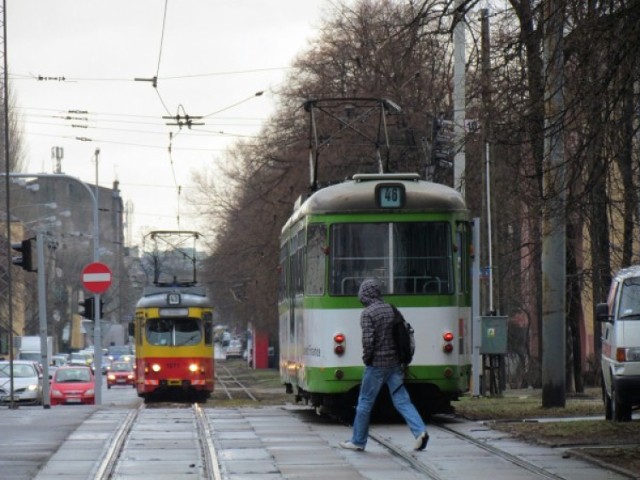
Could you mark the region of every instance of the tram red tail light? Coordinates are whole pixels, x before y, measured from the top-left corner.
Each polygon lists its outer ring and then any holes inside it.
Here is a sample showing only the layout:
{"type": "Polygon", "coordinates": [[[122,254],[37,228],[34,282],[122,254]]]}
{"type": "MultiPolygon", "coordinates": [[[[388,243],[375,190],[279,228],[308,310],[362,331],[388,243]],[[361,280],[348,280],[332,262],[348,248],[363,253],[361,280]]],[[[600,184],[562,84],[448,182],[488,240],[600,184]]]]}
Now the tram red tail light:
{"type": "Polygon", "coordinates": [[[340,333],[336,333],[333,338],[334,342],[334,353],[338,355],[343,355],[346,347],[345,344],[346,339],[344,334],[340,333]]]}
{"type": "Polygon", "coordinates": [[[445,342],[442,347],[444,352],[448,354],[452,352],[453,350],[453,344],[451,343],[454,339],[454,335],[452,332],[448,331],[444,333],[443,334],[443,339],[445,342]]]}

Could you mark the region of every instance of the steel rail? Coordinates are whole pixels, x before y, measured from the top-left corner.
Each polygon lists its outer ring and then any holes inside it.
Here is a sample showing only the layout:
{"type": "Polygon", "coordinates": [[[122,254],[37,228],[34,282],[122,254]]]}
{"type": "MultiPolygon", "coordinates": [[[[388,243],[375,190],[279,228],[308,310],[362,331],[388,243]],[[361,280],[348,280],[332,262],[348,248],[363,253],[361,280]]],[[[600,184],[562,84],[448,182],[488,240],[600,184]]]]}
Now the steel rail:
{"type": "Polygon", "coordinates": [[[123,450],[125,442],[129,435],[133,426],[141,411],[145,408],[142,402],[138,408],[129,412],[118,429],[110,440],[107,448],[99,462],[95,471],[91,477],[97,480],[107,480],[111,478],[118,460],[123,450]]]}
{"type": "Polygon", "coordinates": [[[551,472],[530,462],[496,447],[480,441],[468,435],[464,434],[444,425],[435,425],[431,424],[431,428],[437,428],[452,434],[457,437],[490,453],[495,456],[503,459],[541,477],[553,480],[566,480],[566,478],[551,472]]]}
{"type": "Polygon", "coordinates": [[[214,480],[222,480],[222,477],[219,466],[216,450],[212,440],[211,430],[206,416],[199,404],[195,403],[193,407],[198,432],[198,436],[201,446],[205,469],[205,478],[211,478],[214,480]]]}

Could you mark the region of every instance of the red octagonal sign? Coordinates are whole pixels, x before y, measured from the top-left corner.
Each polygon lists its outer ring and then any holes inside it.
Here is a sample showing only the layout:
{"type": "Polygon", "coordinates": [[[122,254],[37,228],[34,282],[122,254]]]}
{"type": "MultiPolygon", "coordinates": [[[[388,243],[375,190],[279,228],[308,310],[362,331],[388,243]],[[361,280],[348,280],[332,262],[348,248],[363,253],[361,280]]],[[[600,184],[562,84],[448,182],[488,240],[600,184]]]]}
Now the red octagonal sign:
{"type": "Polygon", "coordinates": [[[87,265],[82,272],[82,285],[88,290],[94,293],[100,294],[106,291],[110,286],[112,282],[112,272],[106,264],[99,262],[95,262],[87,265]]]}

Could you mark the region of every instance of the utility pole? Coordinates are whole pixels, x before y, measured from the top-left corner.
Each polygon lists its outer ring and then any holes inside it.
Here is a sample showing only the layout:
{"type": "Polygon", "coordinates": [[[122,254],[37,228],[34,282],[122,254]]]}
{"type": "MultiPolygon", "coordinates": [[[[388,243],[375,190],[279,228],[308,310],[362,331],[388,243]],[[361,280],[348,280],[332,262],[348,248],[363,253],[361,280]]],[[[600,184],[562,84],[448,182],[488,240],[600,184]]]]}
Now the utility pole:
{"type": "MultiPolygon", "coordinates": [[[[465,174],[466,164],[464,136],[465,132],[464,128],[466,113],[465,50],[465,28],[464,17],[460,16],[454,28],[454,110],[453,115],[455,146],[454,169],[454,188],[458,190],[464,197],[465,191],[465,174]]],[[[456,0],[456,9],[460,8],[462,4],[462,0],[456,0]]]]}
{"type": "MultiPolygon", "coordinates": [[[[101,294],[95,294],[94,299],[94,349],[95,387],[95,401],[99,406],[102,402],[102,353],[101,308],[101,294]]],[[[95,196],[97,208],[99,211],[99,159],[100,149],[96,147],[95,154],[95,196]]],[[[95,261],[99,261],[100,256],[99,249],[94,250],[94,257],[95,261]]],[[[94,242],[94,246],[98,244],[94,242]]]]}
{"type": "Polygon", "coordinates": [[[542,403],[545,408],[565,406],[565,390],[566,386],[565,371],[565,342],[566,330],[565,324],[566,280],[566,199],[563,130],[563,112],[564,108],[563,87],[563,50],[564,2],[560,0],[545,0],[543,10],[544,43],[543,50],[544,71],[548,72],[545,84],[545,151],[544,186],[542,264],[542,337],[543,341],[542,360],[542,403]]]}
{"type": "Polygon", "coordinates": [[[495,310],[493,298],[493,276],[492,229],[492,205],[491,198],[492,194],[491,169],[491,137],[492,133],[491,118],[492,105],[491,86],[492,82],[490,58],[490,38],[488,9],[481,9],[481,53],[482,75],[482,101],[483,107],[482,134],[484,147],[483,152],[484,166],[485,164],[484,175],[485,195],[483,199],[483,211],[486,216],[486,227],[482,242],[486,247],[486,253],[482,256],[487,269],[487,281],[488,291],[485,302],[486,307],[488,302],[487,313],[492,314],[495,310]]]}

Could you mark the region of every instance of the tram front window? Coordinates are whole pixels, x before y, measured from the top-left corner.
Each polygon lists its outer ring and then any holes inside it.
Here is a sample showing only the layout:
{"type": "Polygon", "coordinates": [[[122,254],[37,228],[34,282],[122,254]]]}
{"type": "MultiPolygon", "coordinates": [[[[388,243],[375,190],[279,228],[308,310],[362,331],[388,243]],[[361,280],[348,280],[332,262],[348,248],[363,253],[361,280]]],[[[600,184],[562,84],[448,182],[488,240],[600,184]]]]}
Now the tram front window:
{"type": "Polygon", "coordinates": [[[404,222],[402,223],[374,223],[333,224],[331,228],[331,255],[330,259],[331,279],[330,291],[332,295],[356,295],[362,281],[366,278],[378,278],[385,294],[408,294],[413,295],[436,294],[450,294],[453,286],[452,253],[450,228],[448,222],[404,222]]]}
{"type": "Polygon", "coordinates": [[[146,330],[147,342],[152,345],[167,346],[177,346],[196,345],[200,343],[202,336],[199,320],[191,318],[177,318],[173,319],[153,319],[148,321],[146,325],[146,330]]]}

